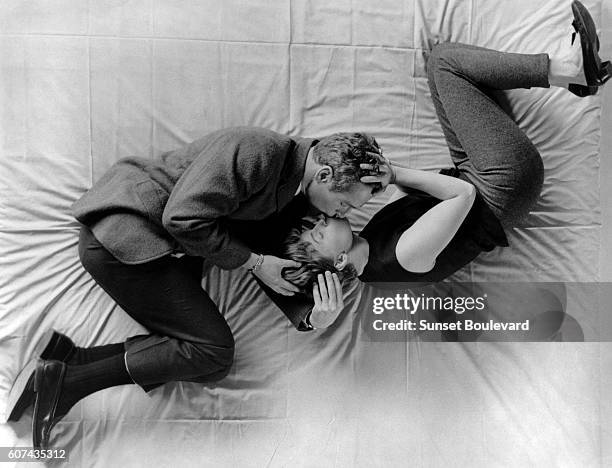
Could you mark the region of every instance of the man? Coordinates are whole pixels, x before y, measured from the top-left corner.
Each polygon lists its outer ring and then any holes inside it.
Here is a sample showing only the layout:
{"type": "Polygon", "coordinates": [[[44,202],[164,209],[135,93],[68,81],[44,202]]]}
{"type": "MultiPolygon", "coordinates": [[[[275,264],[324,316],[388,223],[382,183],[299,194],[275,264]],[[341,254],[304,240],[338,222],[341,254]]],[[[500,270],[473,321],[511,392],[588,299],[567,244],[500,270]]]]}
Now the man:
{"type": "MultiPolygon", "coordinates": [[[[152,334],[131,337],[126,342],[88,348],[77,348],[69,338],[56,332],[43,342],[42,361],[28,363],[16,380],[9,398],[9,419],[17,419],[35,398],[33,433],[34,447],[46,447],[52,426],[79,400],[92,393],[112,386],[135,383],[147,391],[169,381],[213,382],[226,376],[233,362],[234,342],[231,330],[213,302],[199,284],[204,260],[226,269],[245,268],[265,285],[280,295],[293,295],[298,289],[280,275],[283,268],[300,266],[295,262],[253,252],[232,230],[232,223],[257,220],[277,216],[297,194],[303,194],[314,208],[331,216],[345,216],[351,208],[362,206],[381,188],[379,184],[366,185],[359,181],[360,164],[370,162],[381,152],[374,139],[364,134],[337,134],[317,140],[290,137],[266,130],[254,128],[233,128],[212,133],[180,149],[165,153],[157,160],[131,157],[118,161],[73,207],[75,217],[83,224],[79,244],[79,255],[85,268],[102,288],[131,316],[149,330],[152,334]]],[[[330,290],[335,283],[328,277],[330,290]]]]}

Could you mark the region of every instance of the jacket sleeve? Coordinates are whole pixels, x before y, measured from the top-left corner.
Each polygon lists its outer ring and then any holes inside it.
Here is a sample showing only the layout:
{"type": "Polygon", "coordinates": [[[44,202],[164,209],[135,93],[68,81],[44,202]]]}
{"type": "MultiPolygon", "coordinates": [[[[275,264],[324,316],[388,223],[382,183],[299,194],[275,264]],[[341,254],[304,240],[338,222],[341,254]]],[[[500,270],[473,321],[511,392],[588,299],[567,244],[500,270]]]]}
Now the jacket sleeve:
{"type": "Polygon", "coordinates": [[[263,187],[269,179],[270,163],[277,154],[274,147],[263,145],[256,141],[243,143],[222,139],[202,150],[180,177],[169,198],[163,213],[162,221],[165,229],[173,236],[188,255],[200,256],[225,269],[235,269],[247,261],[251,252],[248,247],[231,233],[227,225],[227,216],[237,210],[240,205],[248,200],[263,187]]]}

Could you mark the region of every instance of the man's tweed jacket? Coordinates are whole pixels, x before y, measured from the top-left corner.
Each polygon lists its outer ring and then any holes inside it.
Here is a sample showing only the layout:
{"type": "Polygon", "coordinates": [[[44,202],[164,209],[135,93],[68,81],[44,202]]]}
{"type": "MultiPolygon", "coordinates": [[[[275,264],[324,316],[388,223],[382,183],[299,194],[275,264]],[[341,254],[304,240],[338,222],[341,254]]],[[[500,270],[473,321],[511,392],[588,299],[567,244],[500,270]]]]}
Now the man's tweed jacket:
{"type": "Polygon", "coordinates": [[[231,220],[260,220],[279,212],[294,196],[303,177],[306,158],[314,140],[290,137],[263,129],[242,127],[216,131],[182,148],[165,153],[157,160],[133,157],[122,159],[112,166],[97,183],[72,206],[75,218],[92,229],[95,236],[118,260],[128,264],[144,263],[171,253],[178,252],[204,257],[223,268],[232,269],[245,263],[251,252],[244,242],[231,233],[231,220]]]}

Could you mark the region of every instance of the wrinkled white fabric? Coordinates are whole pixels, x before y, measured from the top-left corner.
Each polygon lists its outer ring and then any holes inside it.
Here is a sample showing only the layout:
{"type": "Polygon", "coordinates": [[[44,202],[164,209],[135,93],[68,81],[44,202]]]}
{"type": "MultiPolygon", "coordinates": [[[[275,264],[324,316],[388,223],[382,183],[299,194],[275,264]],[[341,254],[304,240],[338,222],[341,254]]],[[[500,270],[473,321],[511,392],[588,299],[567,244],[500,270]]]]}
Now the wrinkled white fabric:
{"type": "MultiPolygon", "coordinates": [[[[569,38],[570,11],[569,2],[521,0],[290,1],[102,0],[93,2],[4,0],[0,12],[0,414],[11,382],[45,330],[52,327],[71,335],[79,345],[114,343],[143,331],[95,283],[81,267],[76,252],[78,228],[68,208],[116,160],[127,155],[154,156],[221,127],[254,125],[312,138],[337,131],[364,130],[375,135],[386,155],[412,167],[435,169],[451,164],[425,80],[422,50],[427,39],[460,41],[507,51],[547,53],[569,38]]],[[[372,291],[356,288],[346,311],[332,330],[299,334],[259,290],[247,273],[213,270],[203,281],[235,332],[237,352],[232,374],[214,386],[172,382],[147,396],[136,385],[113,388],[86,398],[55,428],[52,443],[70,450],[71,466],[527,466],[594,466],[610,464],[610,406],[604,397],[612,382],[609,343],[429,343],[410,336],[405,343],[372,343],[362,334],[354,304],[372,291]]],[[[511,247],[487,253],[455,276],[464,280],[598,281],[600,250],[599,158],[601,97],[581,100],[560,89],[507,92],[511,112],[542,153],[546,172],[542,197],[529,220],[509,235],[511,247]]],[[[18,422],[0,427],[0,445],[30,445],[30,411],[18,422]]],[[[384,195],[350,217],[358,230],[385,201],[384,195]]],[[[601,24],[602,0],[588,0],[597,22],[601,24]]]]}

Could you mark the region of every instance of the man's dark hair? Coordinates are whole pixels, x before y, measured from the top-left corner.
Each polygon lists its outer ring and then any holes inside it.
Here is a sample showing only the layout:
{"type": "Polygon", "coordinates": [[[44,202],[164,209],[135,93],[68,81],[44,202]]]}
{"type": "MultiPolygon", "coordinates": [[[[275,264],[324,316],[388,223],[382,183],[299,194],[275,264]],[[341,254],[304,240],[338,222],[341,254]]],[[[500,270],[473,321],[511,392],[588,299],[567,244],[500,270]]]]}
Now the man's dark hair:
{"type": "MultiPolygon", "coordinates": [[[[364,133],[337,133],[320,139],[313,149],[313,158],[316,163],[330,166],[333,171],[331,191],[342,192],[348,190],[350,186],[360,182],[360,178],[363,174],[360,164],[368,163],[375,164],[380,161],[371,155],[382,155],[382,151],[374,138],[364,133]]],[[[381,183],[373,184],[375,193],[382,190],[381,183]]]]}

